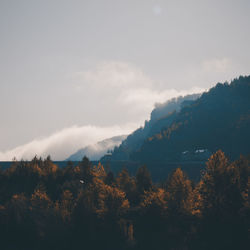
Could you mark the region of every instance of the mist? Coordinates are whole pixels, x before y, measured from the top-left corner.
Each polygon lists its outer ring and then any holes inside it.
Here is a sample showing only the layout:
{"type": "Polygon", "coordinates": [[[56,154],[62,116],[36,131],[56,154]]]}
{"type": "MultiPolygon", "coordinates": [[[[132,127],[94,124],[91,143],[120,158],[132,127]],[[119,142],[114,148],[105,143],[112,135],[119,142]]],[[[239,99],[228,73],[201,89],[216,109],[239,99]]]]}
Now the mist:
{"type": "Polygon", "coordinates": [[[50,135],[47,137],[35,139],[30,142],[7,151],[0,152],[0,161],[9,161],[15,158],[18,160],[31,160],[34,156],[43,157],[47,157],[49,154],[53,160],[65,160],[66,157],[73,153],[77,150],[88,145],[93,144],[93,145],[102,140],[113,136],[127,134],[131,132],[136,128],[135,125],[129,124],[122,127],[118,126],[104,127],[90,126],[75,126],[68,128],[62,130],[50,135]]]}

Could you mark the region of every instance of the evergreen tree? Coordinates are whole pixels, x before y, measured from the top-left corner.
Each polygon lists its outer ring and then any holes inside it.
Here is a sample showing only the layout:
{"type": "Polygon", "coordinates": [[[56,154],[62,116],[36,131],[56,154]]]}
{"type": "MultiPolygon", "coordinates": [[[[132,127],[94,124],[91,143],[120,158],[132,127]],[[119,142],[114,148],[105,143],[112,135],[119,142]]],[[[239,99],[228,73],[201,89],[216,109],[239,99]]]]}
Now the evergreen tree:
{"type": "Polygon", "coordinates": [[[92,165],[88,158],[85,155],[79,165],[83,181],[87,184],[91,183],[93,182],[94,174],[92,169],[92,165]]]}
{"type": "Polygon", "coordinates": [[[139,193],[142,194],[145,192],[143,191],[150,191],[152,188],[152,181],[151,176],[146,166],[143,166],[139,168],[136,174],[136,186],[139,193]]]}

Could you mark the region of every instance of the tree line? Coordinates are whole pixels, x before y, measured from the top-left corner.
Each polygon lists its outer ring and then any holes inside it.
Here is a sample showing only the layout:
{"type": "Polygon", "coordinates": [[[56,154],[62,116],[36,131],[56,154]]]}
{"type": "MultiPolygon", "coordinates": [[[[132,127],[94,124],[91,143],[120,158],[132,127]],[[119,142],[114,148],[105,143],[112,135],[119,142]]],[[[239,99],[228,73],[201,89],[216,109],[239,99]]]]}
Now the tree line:
{"type": "Polygon", "coordinates": [[[66,168],[58,168],[49,157],[45,159],[35,157],[32,161],[14,161],[11,167],[0,171],[0,239],[1,249],[48,249],[111,249],[154,249],[159,250],[176,249],[245,249],[249,246],[250,216],[250,160],[243,157],[231,163],[220,149],[208,161],[199,182],[195,183],[179,168],[175,169],[163,183],[153,183],[149,172],[145,166],[140,167],[135,176],[131,176],[125,168],[115,176],[112,172],[102,165],[93,166],[86,156],[76,167],[70,161],[66,168]]]}

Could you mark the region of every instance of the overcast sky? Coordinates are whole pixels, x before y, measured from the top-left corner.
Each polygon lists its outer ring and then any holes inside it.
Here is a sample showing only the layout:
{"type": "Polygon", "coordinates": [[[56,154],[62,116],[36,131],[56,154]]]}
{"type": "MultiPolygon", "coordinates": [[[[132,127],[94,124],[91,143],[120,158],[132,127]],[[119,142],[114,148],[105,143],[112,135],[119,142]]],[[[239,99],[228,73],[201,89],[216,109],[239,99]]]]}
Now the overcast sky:
{"type": "Polygon", "coordinates": [[[67,0],[0,0],[0,160],[6,160],[15,157],[28,159],[36,154],[44,156],[49,153],[56,160],[64,159],[81,147],[113,135],[126,134],[142,124],[144,120],[149,118],[150,113],[156,102],[163,102],[172,97],[205,90],[219,82],[229,81],[237,76],[250,74],[250,31],[250,0],[244,0],[189,1],[147,0],[67,0]]]}

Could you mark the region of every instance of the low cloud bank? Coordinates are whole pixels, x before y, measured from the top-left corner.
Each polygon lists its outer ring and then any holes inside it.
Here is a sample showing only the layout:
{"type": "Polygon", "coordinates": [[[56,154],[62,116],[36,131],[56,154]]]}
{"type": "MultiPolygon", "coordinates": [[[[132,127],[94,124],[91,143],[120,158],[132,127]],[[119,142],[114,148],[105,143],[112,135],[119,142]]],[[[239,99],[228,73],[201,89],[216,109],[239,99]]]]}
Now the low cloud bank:
{"type": "Polygon", "coordinates": [[[39,157],[45,157],[49,155],[51,156],[53,160],[64,160],[68,156],[73,153],[80,148],[84,147],[90,144],[94,144],[98,142],[107,138],[119,135],[128,134],[138,127],[138,125],[132,124],[127,124],[129,125],[121,126],[100,127],[96,126],[73,126],[69,128],[66,128],[51,135],[47,137],[36,139],[28,143],[4,152],[0,152],[0,161],[11,161],[14,157],[18,160],[24,159],[25,160],[30,160],[36,155],[39,157]]]}

